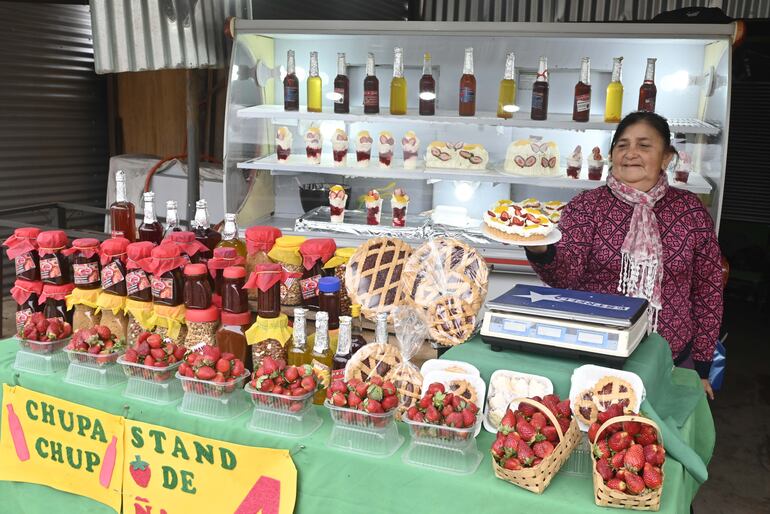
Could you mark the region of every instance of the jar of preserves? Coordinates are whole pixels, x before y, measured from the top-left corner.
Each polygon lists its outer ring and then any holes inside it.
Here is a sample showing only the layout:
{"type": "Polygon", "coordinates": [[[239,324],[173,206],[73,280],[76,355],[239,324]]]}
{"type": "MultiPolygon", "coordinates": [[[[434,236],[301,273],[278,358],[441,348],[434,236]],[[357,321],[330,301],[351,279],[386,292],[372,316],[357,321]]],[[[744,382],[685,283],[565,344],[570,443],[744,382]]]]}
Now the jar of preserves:
{"type": "Polygon", "coordinates": [[[195,309],[187,308],[185,315],[187,330],[186,336],[184,342],[185,347],[191,348],[201,343],[211,346],[215,345],[216,341],[216,333],[219,326],[220,311],[212,305],[207,308],[203,309],[195,309]]]}
{"type": "Polygon", "coordinates": [[[172,243],[179,247],[181,255],[188,261],[194,263],[198,263],[206,261],[205,256],[209,250],[206,246],[196,239],[195,234],[190,231],[169,231],[161,244],[172,243]]]}
{"type": "Polygon", "coordinates": [[[127,295],[128,299],[140,302],[152,302],[151,278],[151,274],[145,268],[151,255],[152,250],[156,245],[148,241],[142,241],[129,244],[126,251],[127,255],[126,266],[126,281],[127,295]]]}
{"type": "Polygon", "coordinates": [[[333,257],[327,261],[324,267],[324,274],[334,276],[340,280],[340,315],[351,316],[351,301],[346,290],[344,277],[347,266],[350,259],[357,249],[355,248],[337,248],[333,257]]]}
{"type": "Polygon", "coordinates": [[[182,304],[174,306],[158,304],[153,304],[153,321],[155,325],[155,333],[159,334],[162,338],[170,338],[175,344],[182,345],[186,339],[187,330],[186,321],[186,307],[182,304]]]}
{"type": "Polygon", "coordinates": [[[195,263],[185,266],[184,271],[185,280],[184,291],[184,302],[188,310],[197,309],[208,309],[212,304],[212,294],[207,266],[204,264],[195,263]]]}
{"type": "Polygon", "coordinates": [[[213,257],[207,263],[210,275],[212,276],[214,281],[213,294],[213,303],[219,307],[222,305],[221,300],[223,277],[223,272],[225,268],[232,266],[244,266],[247,260],[237,255],[237,251],[233,248],[229,247],[214,248],[213,257]]]}
{"type": "Polygon", "coordinates": [[[227,267],[223,272],[222,300],[223,310],[227,312],[234,312],[238,313],[248,311],[248,298],[246,289],[244,287],[246,280],[246,271],[244,267],[239,266],[227,267]]]}
{"type": "Polygon", "coordinates": [[[66,298],[67,309],[72,311],[72,325],[73,331],[92,327],[99,324],[101,320],[101,314],[99,304],[99,297],[102,292],[101,289],[83,289],[76,286],[66,298]]]}
{"type": "Polygon", "coordinates": [[[59,285],[70,284],[72,281],[70,265],[69,261],[62,251],[66,248],[69,242],[65,232],[61,230],[41,231],[37,237],[40,271],[40,277],[44,284],[59,285]]]}
{"type": "Polygon", "coordinates": [[[281,286],[281,304],[287,306],[293,306],[302,305],[302,294],[299,280],[302,276],[304,269],[302,263],[302,258],[299,252],[300,247],[306,238],[299,236],[283,236],[276,239],[275,243],[268,255],[272,261],[280,264],[286,274],[286,280],[281,286]]]}
{"type": "Polygon", "coordinates": [[[16,332],[21,333],[25,323],[33,313],[42,311],[43,307],[39,300],[42,294],[43,284],[39,281],[30,281],[22,279],[17,279],[10,292],[17,306],[15,318],[16,332]]]}
{"type": "Polygon", "coordinates": [[[340,280],[335,277],[324,277],[319,280],[318,286],[319,294],[319,310],[329,314],[328,328],[330,331],[339,329],[340,303],[340,280]]]}
{"type": "Polygon", "coordinates": [[[285,314],[281,314],[275,318],[262,318],[257,316],[256,321],[246,332],[247,343],[250,345],[254,367],[258,367],[264,357],[269,355],[275,359],[280,359],[287,360],[287,346],[292,336],[292,331],[288,325],[288,318],[285,314]]]}
{"type": "MultiPolygon", "coordinates": [[[[278,228],[269,226],[254,226],[246,229],[245,234],[247,252],[246,263],[247,273],[251,274],[254,270],[254,267],[259,264],[265,264],[273,262],[268,255],[274,245],[276,240],[282,236],[281,232],[278,228]]],[[[249,289],[249,299],[256,300],[257,292],[253,289],[249,289]]]]}
{"type": "Polygon", "coordinates": [[[72,272],[73,282],[77,288],[84,289],[98,289],[101,285],[101,280],[100,276],[101,270],[99,250],[99,241],[94,238],[81,238],[73,241],[70,249],[63,250],[62,253],[69,256],[72,268],[72,272]]]}
{"type": "Polygon", "coordinates": [[[57,285],[43,283],[42,293],[39,300],[43,307],[42,312],[46,318],[59,318],[71,324],[72,322],[72,314],[67,310],[66,297],[74,290],[74,285],[70,283],[69,284],[57,285]]]}
{"type": "Polygon", "coordinates": [[[102,290],[106,293],[124,297],[127,296],[126,275],[127,248],[130,243],[128,239],[121,237],[104,240],[101,245],[101,282],[102,290]]]}
{"type": "Polygon", "coordinates": [[[15,270],[17,278],[33,282],[41,280],[40,274],[37,238],[41,230],[33,227],[24,227],[15,229],[13,234],[2,243],[7,247],[7,255],[9,259],[14,260],[15,264],[15,270]]]}
{"type": "Polygon", "coordinates": [[[188,263],[181,255],[180,248],[174,244],[164,243],[152,249],[151,255],[145,262],[145,270],[151,274],[151,284],[153,301],[155,305],[178,306],[183,304],[184,279],[182,269],[188,263]]]}
{"type": "Polygon", "coordinates": [[[300,281],[302,296],[304,306],[318,307],[318,282],[323,275],[323,266],[334,254],[336,250],[336,244],[333,239],[309,239],[302,243],[300,250],[303,262],[303,275],[300,281]]]}
{"type": "Polygon", "coordinates": [[[247,289],[255,289],[257,292],[257,316],[261,318],[268,319],[276,318],[281,314],[280,293],[280,286],[283,281],[285,273],[280,264],[275,263],[257,265],[244,286],[247,289]]]}
{"type": "Polygon", "coordinates": [[[228,352],[233,354],[244,362],[246,368],[253,369],[252,355],[249,348],[245,334],[252,322],[250,312],[246,312],[236,313],[223,311],[221,314],[221,326],[216,334],[216,344],[222,352],[228,352]]]}

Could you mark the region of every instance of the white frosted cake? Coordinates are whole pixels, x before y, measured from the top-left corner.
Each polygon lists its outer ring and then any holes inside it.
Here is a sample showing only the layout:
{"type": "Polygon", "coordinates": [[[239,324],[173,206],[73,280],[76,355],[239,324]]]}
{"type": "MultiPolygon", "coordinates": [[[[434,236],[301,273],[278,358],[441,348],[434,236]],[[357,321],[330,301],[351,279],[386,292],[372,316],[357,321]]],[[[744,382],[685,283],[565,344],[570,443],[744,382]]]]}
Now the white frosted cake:
{"type": "Polygon", "coordinates": [[[509,173],[530,176],[554,176],[559,174],[559,151],[555,142],[551,141],[542,142],[536,139],[522,139],[512,142],[508,147],[504,164],[504,170],[509,173]]]}
{"type": "Polygon", "coordinates": [[[481,170],[485,169],[489,160],[489,155],[482,145],[478,144],[469,144],[434,141],[428,145],[425,158],[427,168],[437,168],[460,169],[481,170]]]}

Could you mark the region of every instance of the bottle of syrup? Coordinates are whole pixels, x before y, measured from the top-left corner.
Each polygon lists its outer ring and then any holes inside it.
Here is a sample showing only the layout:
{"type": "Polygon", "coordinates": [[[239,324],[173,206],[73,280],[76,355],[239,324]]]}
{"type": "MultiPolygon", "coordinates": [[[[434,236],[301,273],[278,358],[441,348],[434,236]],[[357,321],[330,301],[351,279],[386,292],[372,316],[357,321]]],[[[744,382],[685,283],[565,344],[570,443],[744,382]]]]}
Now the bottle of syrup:
{"type": "Polygon", "coordinates": [[[352,334],[351,353],[354,354],[361,348],[367,344],[367,341],[364,337],[361,316],[361,304],[351,304],[352,330],[352,334]]]}
{"type": "Polygon", "coordinates": [[[215,230],[211,228],[207,206],[207,202],[204,198],[196,202],[196,210],[192,226],[196,239],[207,247],[210,251],[204,257],[207,259],[213,257],[213,251],[222,238],[221,234],[215,230]]]}
{"type": "Polygon", "coordinates": [[[135,207],[127,198],[126,177],[124,170],[117,170],[115,175],[116,185],[116,201],[110,205],[111,230],[122,232],[124,237],[133,243],[137,239],[136,232],[135,207]]]}
{"type": "Polygon", "coordinates": [[[322,81],[319,75],[318,52],[312,51],[310,57],[310,72],[307,81],[307,112],[322,112],[322,81]]]}
{"type": "Polygon", "coordinates": [[[533,85],[531,107],[531,120],[547,120],[549,88],[547,62],[547,57],[541,56],[539,62],[539,66],[535,83],[533,85]]]}
{"type": "Polygon", "coordinates": [[[163,238],[163,227],[157,220],[154,207],[154,192],[145,192],[143,196],[144,200],[144,217],[143,222],[139,227],[138,232],[140,241],[148,241],[159,245],[163,238]]]}
{"type": "Polygon", "coordinates": [[[334,108],[334,113],[349,113],[349,80],[346,74],[346,68],[345,53],[337,53],[337,75],[334,80],[334,91],[335,95],[334,108]]]}
{"type": "Polygon", "coordinates": [[[576,84],[573,105],[573,121],[580,122],[588,122],[590,115],[591,96],[590,73],[590,58],[583,57],[581,61],[580,81],[576,84]]]}
{"type": "Polygon", "coordinates": [[[390,114],[395,115],[405,115],[407,112],[407,82],[404,76],[403,67],[403,49],[397,46],[394,50],[393,77],[391,82],[390,99],[390,114]]]}
{"type": "Polygon", "coordinates": [[[336,380],[344,380],[345,367],[347,363],[352,356],[352,334],[351,317],[347,316],[339,316],[339,328],[337,349],[333,359],[332,373],[331,378],[332,382],[336,380]]]}
{"type": "Polygon", "coordinates": [[[177,201],[173,200],[168,200],[166,203],[166,220],[165,235],[167,235],[171,232],[178,232],[183,230],[179,223],[178,214],[178,210],[177,201]]]}
{"type": "Polygon", "coordinates": [[[611,81],[607,88],[606,97],[604,122],[615,123],[620,122],[622,115],[623,85],[621,79],[621,70],[623,57],[615,57],[613,61],[612,76],[611,81]]]}
{"type": "Polygon", "coordinates": [[[287,74],[283,81],[284,89],[284,107],[285,111],[299,111],[299,81],[295,73],[295,55],[293,50],[288,50],[287,55],[287,74]]]}
{"type": "Polygon", "coordinates": [[[656,58],[648,58],[646,67],[645,78],[639,92],[638,109],[639,111],[655,112],[655,109],[657,90],[654,80],[655,76],[655,68],[656,58]]]}
{"type": "Polygon", "coordinates": [[[434,115],[436,102],[436,90],[435,80],[432,75],[432,65],[430,52],[424,52],[423,69],[422,76],[419,83],[420,92],[419,97],[419,115],[434,115]]]}
{"type": "Polygon", "coordinates": [[[511,118],[515,107],[516,85],[514,74],[514,52],[509,52],[506,56],[506,60],[504,76],[500,83],[499,90],[497,113],[497,117],[506,119],[511,118]]]}
{"type": "Polygon", "coordinates": [[[239,256],[245,258],[247,253],[245,243],[239,239],[239,230],[236,221],[236,215],[232,213],[225,213],[225,223],[223,229],[221,241],[217,245],[217,247],[230,247],[235,248],[239,256]]]}
{"type": "Polygon", "coordinates": [[[379,114],[379,82],[376,76],[375,67],[375,58],[373,53],[368,53],[366,68],[366,75],[363,86],[363,106],[365,114],[379,114]]]}
{"type": "Polygon", "coordinates": [[[460,79],[459,100],[459,116],[475,116],[476,82],[473,67],[473,48],[466,48],[463,69],[463,74],[460,79]]]}

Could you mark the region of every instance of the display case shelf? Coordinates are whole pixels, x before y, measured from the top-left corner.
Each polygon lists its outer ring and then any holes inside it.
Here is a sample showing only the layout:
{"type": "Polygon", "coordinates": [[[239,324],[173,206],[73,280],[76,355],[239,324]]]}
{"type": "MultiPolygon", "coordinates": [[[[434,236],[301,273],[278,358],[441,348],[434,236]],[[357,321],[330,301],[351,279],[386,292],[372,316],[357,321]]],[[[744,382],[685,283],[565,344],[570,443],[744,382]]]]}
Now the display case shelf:
{"type": "MultiPolygon", "coordinates": [[[[300,120],[319,121],[367,122],[372,123],[399,122],[436,124],[458,124],[526,128],[570,130],[614,130],[618,124],[604,122],[602,116],[591,116],[590,121],[583,123],[573,121],[571,114],[549,113],[547,121],[530,120],[529,113],[514,113],[511,119],[498,118],[495,113],[480,112],[474,117],[460,116],[454,111],[438,110],[434,116],[420,116],[416,109],[410,109],[406,115],[392,115],[385,113],[371,115],[363,114],[363,107],[350,107],[350,113],[340,114],[330,112],[307,112],[306,107],[301,105],[299,111],[285,111],[282,105],[271,105],[267,104],[241,108],[238,112],[238,117],[245,119],[300,120]]],[[[693,134],[716,135],[720,133],[719,127],[694,118],[671,118],[669,124],[672,132],[693,134]]]]}
{"type": "MultiPolygon", "coordinates": [[[[600,180],[589,180],[585,178],[574,179],[566,177],[566,169],[563,169],[561,175],[552,177],[511,175],[500,171],[501,166],[491,166],[487,171],[460,169],[425,169],[420,160],[416,169],[404,169],[402,160],[394,159],[392,168],[380,168],[374,155],[369,167],[364,168],[352,166],[342,167],[333,167],[331,155],[322,156],[321,165],[313,165],[308,163],[305,155],[291,155],[287,161],[278,161],[277,156],[273,154],[268,156],[253,159],[239,163],[238,167],[242,169],[269,170],[272,175],[292,175],[308,173],[349,177],[366,177],[386,179],[439,181],[443,180],[517,184],[544,187],[579,190],[593,189],[605,184],[606,168],[600,180]]],[[[699,174],[691,173],[687,184],[670,180],[671,185],[699,194],[709,194],[712,189],[711,184],[699,174]]],[[[348,162],[355,162],[355,153],[348,156],[348,162]]],[[[580,176],[587,177],[587,169],[582,169],[580,176]]]]}

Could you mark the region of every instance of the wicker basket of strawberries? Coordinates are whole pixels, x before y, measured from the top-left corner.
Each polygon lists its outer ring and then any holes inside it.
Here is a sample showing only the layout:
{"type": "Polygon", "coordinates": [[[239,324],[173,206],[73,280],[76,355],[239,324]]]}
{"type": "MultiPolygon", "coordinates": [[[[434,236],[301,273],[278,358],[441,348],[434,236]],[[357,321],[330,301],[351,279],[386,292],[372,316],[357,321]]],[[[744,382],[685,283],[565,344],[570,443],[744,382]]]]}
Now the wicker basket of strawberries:
{"type": "Polygon", "coordinates": [[[571,411],[569,399],[561,400],[555,393],[540,397],[516,399],[510,404],[519,406],[514,410],[508,409],[502,419],[498,430],[497,437],[491,448],[493,469],[497,477],[535,493],[540,494],[547,488],[553,478],[567,460],[573,450],[580,443],[580,431],[571,411]]]}
{"type": "Polygon", "coordinates": [[[664,475],[662,466],[665,461],[665,452],[658,425],[648,418],[635,414],[625,415],[620,405],[614,404],[604,412],[599,413],[598,421],[589,427],[588,438],[593,444],[593,455],[594,459],[593,476],[595,503],[600,506],[649,511],[659,511],[664,475]]]}

